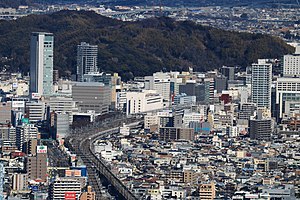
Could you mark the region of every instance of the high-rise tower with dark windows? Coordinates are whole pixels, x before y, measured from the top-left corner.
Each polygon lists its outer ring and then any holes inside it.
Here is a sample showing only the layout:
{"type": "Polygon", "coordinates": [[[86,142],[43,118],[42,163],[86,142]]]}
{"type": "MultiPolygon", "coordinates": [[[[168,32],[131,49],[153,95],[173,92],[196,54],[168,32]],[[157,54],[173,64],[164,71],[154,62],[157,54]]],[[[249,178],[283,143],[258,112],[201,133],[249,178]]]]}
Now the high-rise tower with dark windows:
{"type": "Polygon", "coordinates": [[[91,45],[87,43],[83,42],[81,44],[77,46],[77,81],[82,82],[83,82],[83,75],[86,74],[93,73],[97,72],[97,59],[98,49],[97,45],[91,45]]]}

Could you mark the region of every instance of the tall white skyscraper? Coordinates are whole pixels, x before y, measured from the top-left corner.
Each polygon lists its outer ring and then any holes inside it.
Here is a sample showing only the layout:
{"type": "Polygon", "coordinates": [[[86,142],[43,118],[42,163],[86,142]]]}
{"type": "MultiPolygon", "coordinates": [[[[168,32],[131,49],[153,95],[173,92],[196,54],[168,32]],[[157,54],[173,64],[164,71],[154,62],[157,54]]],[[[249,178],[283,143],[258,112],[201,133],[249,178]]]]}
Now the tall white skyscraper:
{"type": "Polygon", "coordinates": [[[97,59],[98,49],[97,45],[91,45],[87,43],[83,42],[81,44],[77,46],[77,81],[83,82],[83,75],[86,74],[93,73],[97,72],[97,59]]]}
{"type": "Polygon", "coordinates": [[[283,74],[284,76],[295,77],[300,77],[300,46],[299,44],[296,48],[295,53],[292,55],[284,55],[283,62],[283,74]]]}
{"type": "Polygon", "coordinates": [[[52,94],[53,90],[53,52],[54,42],[53,33],[35,32],[31,34],[30,55],[30,94],[34,93],[38,93],[40,95],[48,95],[52,94]]]}
{"type": "Polygon", "coordinates": [[[258,108],[266,108],[270,110],[271,108],[271,94],[272,74],[272,64],[265,63],[264,60],[259,60],[257,64],[252,64],[252,102],[256,104],[258,108]]]}

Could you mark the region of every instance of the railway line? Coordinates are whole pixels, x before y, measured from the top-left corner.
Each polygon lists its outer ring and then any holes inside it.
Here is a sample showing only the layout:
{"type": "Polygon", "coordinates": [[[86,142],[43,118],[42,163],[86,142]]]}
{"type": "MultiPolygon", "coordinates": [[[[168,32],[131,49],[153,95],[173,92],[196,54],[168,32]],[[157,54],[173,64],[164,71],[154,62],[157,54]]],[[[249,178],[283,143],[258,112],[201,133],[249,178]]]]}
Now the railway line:
{"type": "Polygon", "coordinates": [[[117,192],[116,197],[117,199],[136,200],[138,199],[118,178],[115,174],[114,175],[102,160],[98,158],[94,152],[93,144],[95,140],[99,138],[104,137],[111,134],[116,134],[119,132],[119,128],[124,122],[130,126],[136,126],[142,119],[134,117],[123,119],[125,118],[110,120],[106,120],[102,127],[100,126],[96,128],[91,126],[89,130],[82,129],[81,131],[75,131],[66,139],[65,144],[69,149],[79,157],[87,167],[89,184],[92,186],[96,194],[96,199],[101,200],[110,199],[101,193],[102,184],[100,178],[102,176],[112,185],[117,192]]]}

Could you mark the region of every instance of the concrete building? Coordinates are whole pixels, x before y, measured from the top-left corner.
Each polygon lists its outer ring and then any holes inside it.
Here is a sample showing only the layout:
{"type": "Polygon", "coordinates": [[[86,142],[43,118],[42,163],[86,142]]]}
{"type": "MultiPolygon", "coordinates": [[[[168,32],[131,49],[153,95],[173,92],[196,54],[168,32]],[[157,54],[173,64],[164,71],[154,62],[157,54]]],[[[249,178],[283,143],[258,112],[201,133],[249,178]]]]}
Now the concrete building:
{"type": "Polygon", "coordinates": [[[81,183],[78,181],[73,179],[67,178],[59,178],[52,183],[51,182],[49,193],[49,199],[52,200],[59,200],[68,198],[79,199],[79,197],[81,193],[81,183]]]}
{"type": "Polygon", "coordinates": [[[212,181],[211,183],[206,183],[200,184],[199,190],[200,198],[202,200],[213,200],[216,196],[215,185],[212,181]]]}
{"type": "Polygon", "coordinates": [[[264,189],[262,190],[262,194],[267,194],[270,198],[271,199],[276,199],[289,200],[293,200],[297,199],[295,195],[295,186],[293,185],[285,185],[274,188],[266,189],[264,189]]]}
{"type": "Polygon", "coordinates": [[[296,48],[295,53],[292,55],[284,55],[283,62],[283,75],[289,77],[295,77],[293,76],[299,77],[300,75],[300,46],[299,44],[296,48]]]}
{"type": "Polygon", "coordinates": [[[221,70],[221,73],[226,77],[227,77],[228,80],[234,80],[235,76],[235,71],[234,67],[231,67],[223,66],[221,70]]]}
{"type": "Polygon", "coordinates": [[[4,125],[0,125],[0,144],[4,146],[16,146],[16,128],[6,124],[4,125]]]}
{"type": "Polygon", "coordinates": [[[90,72],[88,73],[83,75],[83,82],[96,82],[103,83],[105,85],[111,86],[112,84],[112,79],[111,74],[102,73],[96,72],[90,72]]]}
{"type": "Polygon", "coordinates": [[[96,192],[92,192],[92,188],[91,186],[87,186],[87,191],[81,194],[80,199],[81,200],[96,200],[95,193],[96,192]]]}
{"type": "Polygon", "coordinates": [[[28,176],[27,174],[15,173],[14,175],[13,173],[12,180],[12,190],[17,191],[21,191],[28,190],[28,176]]]}
{"type": "Polygon", "coordinates": [[[151,90],[145,90],[141,92],[126,92],[126,115],[140,113],[149,111],[153,110],[162,109],[163,107],[163,97],[155,91],[151,90]]]}
{"type": "Polygon", "coordinates": [[[254,120],[250,120],[249,126],[250,130],[250,137],[251,139],[262,140],[267,140],[267,141],[271,139],[272,131],[272,120],[270,119],[256,119],[254,120]]]}
{"type": "Polygon", "coordinates": [[[145,90],[156,90],[158,94],[160,94],[166,102],[170,102],[171,94],[171,78],[169,74],[168,73],[158,72],[156,73],[154,73],[153,76],[147,76],[144,78],[145,82],[145,90]]]}
{"type": "Polygon", "coordinates": [[[212,78],[208,78],[204,79],[204,83],[205,91],[204,90],[205,94],[204,92],[205,96],[204,101],[207,103],[212,103],[214,99],[214,79],[212,78]]]}
{"type": "Polygon", "coordinates": [[[188,96],[184,93],[183,93],[179,95],[176,95],[174,98],[174,104],[177,105],[195,105],[196,103],[196,96],[188,96]]]}
{"type": "Polygon", "coordinates": [[[122,83],[121,78],[118,74],[119,73],[114,73],[112,77],[111,78],[111,82],[112,86],[111,91],[111,106],[112,110],[115,110],[116,109],[117,95],[118,92],[121,92],[122,87],[122,83]]]}
{"type": "Polygon", "coordinates": [[[34,139],[38,139],[38,131],[37,127],[34,126],[34,124],[24,124],[21,126],[17,126],[16,129],[16,146],[17,146],[19,150],[24,151],[27,149],[28,144],[27,144],[30,140],[34,139]]]}
{"type": "Polygon", "coordinates": [[[185,128],[167,127],[163,127],[159,129],[159,139],[163,141],[183,140],[187,140],[192,141],[194,140],[194,129],[189,128],[185,128]]]}
{"type": "Polygon", "coordinates": [[[30,94],[37,93],[39,95],[51,95],[53,92],[53,58],[54,38],[52,33],[36,32],[38,33],[32,33],[31,37],[30,52],[30,94]]]}
{"type": "Polygon", "coordinates": [[[70,124],[69,119],[69,115],[68,113],[58,112],[51,112],[50,117],[50,130],[51,138],[60,140],[61,139],[65,138],[69,132],[70,124]]]}
{"type": "Polygon", "coordinates": [[[31,180],[40,179],[41,181],[46,182],[47,180],[47,146],[37,146],[36,153],[36,155],[30,156],[28,157],[27,164],[27,170],[28,178],[31,180]]]}
{"type": "Polygon", "coordinates": [[[46,118],[46,111],[45,102],[40,101],[38,102],[30,101],[32,102],[26,102],[25,105],[25,118],[28,118],[30,123],[35,123],[39,121],[45,120],[46,118]]]}
{"type": "Polygon", "coordinates": [[[255,104],[251,103],[245,103],[241,104],[241,106],[238,118],[240,119],[249,120],[251,116],[255,116],[254,115],[256,108],[255,104]]]}
{"type": "Polygon", "coordinates": [[[79,82],[73,86],[72,91],[73,100],[78,103],[77,104],[79,109],[79,112],[85,112],[93,110],[95,113],[104,114],[108,112],[109,110],[109,106],[111,105],[111,101],[110,97],[111,93],[110,87],[103,84],[104,83],[90,82],[83,82],[79,83],[79,82]]]}
{"type": "Polygon", "coordinates": [[[75,102],[72,97],[67,97],[57,96],[55,97],[50,97],[50,98],[46,100],[46,104],[50,107],[50,112],[63,113],[68,114],[69,119],[69,123],[72,124],[73,120],[73,113],[78,112],[78,108],[76,108],[76,106],[75,102]]]}
{"type": "Polygon", "coordinates": [[[1,161],[0,164],[0,199],[4,199],[3,191],[4,187],[4,176],[5,172],[4,165],[1,161]]]}
{"type": "Polygon", "coordinates": [[[283,118],[284,115],[289,116],[293,113],[299,113],[300,111],[299,105],[300,103],[300,79],[298,78],[287,77],[277,78],[276,93],[276,104],[278,105],[279,113],[279,118],[283,118]]]}
{"type": "Polygon", "coordinates": [[[11,122],[11,112],[12,106],[11,102],[1,102],[0,105],[0,123],[2,124],[6,124],[11,122]]]}
{"type": "Polygon", "coordinates": [[[218,93],[222,93],[223,90],[227,90],[228,88],[228,81],[227,77],[223,76],[218,76],[214,78],[214,88],[217,92],[218,93]]]}
{"type": "Polygon", "coordinates": [[[83,75],[85,74],[97,72],[97,64],[98,46],[96,45],[91,45],[87,43],[83,42],[81,44],[77,46],[77,81],[82,82],[83,82],[83,75]]]}
{"type": "Polygon", "coordinates": [[[146,113],[148,114],[144,116],[144,129],[148,129],[148,130],[152,127],[150,126],[154,126],[157,125],[158,127],[159,122],[159,118],[157,114],[155,113],[146,113]]]}
{"type": "Polygon", "coordinates": [[[257,64],[252,64],[252,83],[251,81],[252,89],[252,102],[256,104],[258,108],[266,108],[270,110],[271,108],[271,93],[272,73],[272,64],[269,64],[263,61],[264,60],[259,60],[257,64]]]}
{"type": "Polygon", "coordinates": [[[205,117],[204,115],[199,113],[192,112],[190,113],[185,113],[183,117],[183,127],[187,128],[191,128],[194,127],[195,129],[195,123],[197,123],[202,124],[200,123],[204,122],[205,117]]]}

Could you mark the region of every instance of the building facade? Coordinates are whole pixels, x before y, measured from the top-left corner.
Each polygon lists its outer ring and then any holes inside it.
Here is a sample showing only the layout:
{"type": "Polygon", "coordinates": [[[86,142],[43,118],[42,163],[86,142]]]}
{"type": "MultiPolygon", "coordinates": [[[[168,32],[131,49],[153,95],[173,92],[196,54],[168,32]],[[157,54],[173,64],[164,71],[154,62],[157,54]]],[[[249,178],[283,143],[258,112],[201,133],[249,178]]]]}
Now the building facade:
{"type": "Polygon", "coordinates": [[[107,86],[102,83],[92,82],[80,82],[75,84],[72,88],[72,92],[73,100],[78,103],[77,104],[79,109],[79,112],[83,112],[94,111],[99,114],[104,114],[108,112],[109,111],[109,107],[111,104],[111,97],[110,99],[111,91],[110,86],[107,86]]]}
{"type": "Polygon", "coordinates": [[[83,42],[81,44],[77,46],[77,81],[82,82],[83,82],[83,75],[85,74],[97,72],[97,64],[98,46],[96,45],[91,45],[87,43],[83,42]]]}
{"type": "Polygon", "coordinates": [[[252,89],[252,102],[256,104],[258,108],[264,108],[271,109],[271,93],[272,73],[272,64],[268,64],[262,61],[260,61],[256,64],[252,64],[252,83],[251,81],[252,89]]]}
{"type": "Polygon", "coordinates": [[[40,95],[51,95],[53,92],[53,58],[54,38],[52,33],[35,32],[31,34],[30,55],[30,94],[37,93],[40,95]]]}
{"type": "Polygon", "coordinates": [[[291,55],[284,55],[283,62],[283,75],[289,77],[295,77],[293,76],[299,77],[300,75],[300,46],[299,44],[296,48],[295,53],[291,55]]]}

